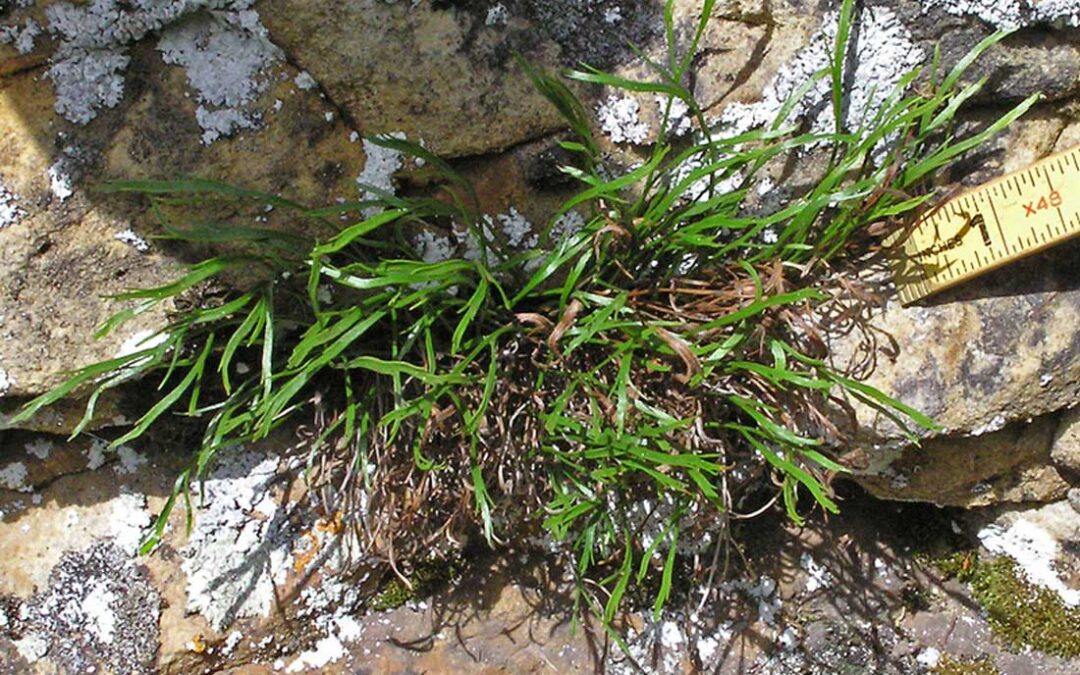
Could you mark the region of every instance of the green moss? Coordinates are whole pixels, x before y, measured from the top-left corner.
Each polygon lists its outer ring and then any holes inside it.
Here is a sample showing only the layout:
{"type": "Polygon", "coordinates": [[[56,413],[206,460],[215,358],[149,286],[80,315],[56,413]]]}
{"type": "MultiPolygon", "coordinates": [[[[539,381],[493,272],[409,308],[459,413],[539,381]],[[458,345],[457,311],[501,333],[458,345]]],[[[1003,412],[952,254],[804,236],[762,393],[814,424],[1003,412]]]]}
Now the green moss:
{"type": "Polygon", "coordinates": [[[411,589],[398,576],[391,575],[368,604],[372,610],[381,611],[397,608],[412,600],[428,597],[449,583],[459,578],[463,567],[460,558],[448,561],[442,560],[423,561],[417,564],[413,573],[409,575],[409,581],[412,585],[411,589]]]}
{"type": "Polygon", "coordinates": [[[989,657],[984,656],[977,659],[957,659],[947,655],[943,655],[939,662],[931,671],[932,675],[1000,675],[1000,672],[989,657]]]}
{"type": "Polygon", "coordinates": [[[976,600],[985,611],[992,630],[1012,648],[1019,649],[1030,647],[1046,653],[1066,657],[1080,656],[1080,608],[1067,607],[1056,593],[1031,583],[1008,557],[1000,557],[981,562],[973,553],[959,553],[936,563],[938,567],[947,575],[968,583],[976,600]]]}
{"type": "Polygon", "coordinates": [[[963,581],[970,581],[969,571],[978,564],[977,554],[973,551],[967,550],[957,552],[945,557],[934,559],[930,561],[946,578],[957,578],[963,581]]]}

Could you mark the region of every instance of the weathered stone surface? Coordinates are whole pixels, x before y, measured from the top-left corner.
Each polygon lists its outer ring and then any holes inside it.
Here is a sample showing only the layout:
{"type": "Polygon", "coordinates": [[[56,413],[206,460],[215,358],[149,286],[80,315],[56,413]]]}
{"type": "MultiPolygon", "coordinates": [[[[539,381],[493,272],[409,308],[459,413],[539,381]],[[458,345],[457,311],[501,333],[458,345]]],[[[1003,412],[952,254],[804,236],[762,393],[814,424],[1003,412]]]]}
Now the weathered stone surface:
{"type": "Polygon", "coordinates": [[[1062,469],[1076,473],[1080,473],[1080,409],[1073,409],[1063,413],[1054,437],[1051,449],[1051,456],[1055,464],[1062,469]]]}
{"type": "Polygon", "coordinates": [[[332,530],[317,525],[318,515],[295,505],[303,490],[296,483],[288,490],[281,458],[284,439],[221,458],[204,487],[189,537],[182,505],[174,513],[162,544],[145,558],[135,554],[187,457],[184,446],[165,449],[153,444],[110,451],[103,440],[86,438],[67,443],[45,435],[8,431],[0,442],[0,541],[6,554],[0,564],[0,599],[10,623],[0,622],[0,653],[9,648],[20,654],[22,668],[32,664],[41,672],[84,672],[91,666],[124,673],[208,673],[221,664],[298,651],[314,642],[310,626],[301,619],[326,623],[335,611],[353,609],[365,582],[349,575],[332,530]]]}
{"type": "MultiPolygon", "coordinates": [[[[311,72],[329,96],[366,134],[402,132],[447,157],[492,153],[563,127],[559,114],[534,88],[512,57],[516,53],[541,67],[584,61],[615,61],[622,51],[604,37],[614,37],[617,29],[605,22],[602,13],[585,12],[576,1],[547,3],[507,0],[496,14],[489,3],[404,3],[356,2],[331,5],[313,0],[271,0],[265,3],[265,16],[274,41],[288,53],[292,61],[311,72]]],[[[629,28],[628,36],[639,41],[655,30],[655,13],[649,3],[608,3],[622,9],[620,24],[629,28]]]]}
{"type": "MultiPolygon", "coordinates": [[[[389,611],[363,611],[348,590],[363,587],[363,581],[342,576],[331,538],[286,496],[286,481],[273,478],[285,439],[245,451],[255,455],[223,457],[200,501],[192,537],[186,537],[182,515],[174,518],[163,544],[147,557],[132,556],[134,546],[161,505],[183,457],[182,435],[168,433],[169,449],[150,445],[111,455],[100,442],[65,443],[37,433],[7,432],[0,442],[0,547],[9,554],[0,559],[0,674],[88,672],[191,674],[214,673],[462,673],[639,672],[591,620],[572,627],[572,573],[554,558],[519,548],[473,564],[455,587],[389,611]],[[266,592],[265,578],[283,572],[264,611],[219,624],[220,611],[266,592]]],[[[898,675],[915,671],[916,656],[932,649],[959,656],[988,654],[1007,673],[1074,673],[1076,663],[1031,651],[1013,656],[992,644],[987,625],[964,588],[954,582],[942,587],[922,561],[905,555],[911,545],[926,552],[957,538],[956,514],[920,505],[889,505],[855,494],[826,526],[813,518],[804,528],[783,521],[755,529],[744,550],[756,573],[736,572],[733,579],[691,591],[694,607],[700,594],[708,600],[694,612],[671,604],[654,623],[646,611],[625,616],[627,642],[637,663],[660,675],[688,673],[838,672],[855,666],[898,675]]],[[[1043,556],[1039,581],[1069,593],[1078,521],[1067,501],[1022,513],[973,514],[979,539],[994,553],[1016,556],[1023,565],[1040,562],[1024,552],[1029,540],[1043,556]],[[1045,573],[1056,560],[1059,580],[1045,573]]]]}
{"type": "MultiPolygon", "coordinates": [[[[102,181],[114,179],[171,179],[189,176],[213,178],[320,206],[360,196],[354,182],[364,166],[364,153],[358,139],[333,107],[299,76],[299,71],[280,63],[260,75],[262,91],[243,112],[253,127],[211,137],[204,116],[205,72],[163,63],[164,37],[157,47],[142,43],[130,47],[131,63],[124,74],[124,98],[114,109],[102,108],[86,126],[70,123],[55,111],[57,96],[43,67],[21,70],[0,80],[0,182],[15,210],[0,231],[0,393],[0,428],[19,402],[57,385],[71,369],[114,356],[126,344],[163,326],[164,312],[152,310],[100,341],[92,338],[96,327],[123,305],[102,296],[171,281],[192,253],[166,243],[153,242],[154,219],[141,200],[93,191],[102,181]]],[[[80,416],[70,404],[67,410],[51,411],[22,426],[57,431],[71,428],[80,416]]],[[[97,425],[113,423],[122,415],[118,397],[106,397],[97,425]]],[[[286,213],[265,213],[257,219],[270,227],[305,227],[286,213]]],[[[195,14],[180,27],[206,25],[206,14],[195,14]]],[[[169,29],[174,44],[188,38],[169,29]]]]}
{"type": "Polygon", "coordinates": [[[1048,502],[1064,498],[1070,485],[1049,462],[1054,435],[1059,422],[1053,414],[1027,424],[1020,422],[997,431],[969,436],[935,438],[924,441],[919,448],[908,449],[878,475],[860,475],[857,480],[872,493],[880,498],[931,502],[940,506],[976,507],[1000,503],[1048,502]]]}
{"type": "MultiPolygon", "coordinates": [[[[1048,30],[1055,22],[1017,15],[1012,27],[1022,29],[1003,41],[972,66],[965,77],[965,82],[973,82],[983,76],[987,77],[986,88],[975,97],[978,102],[993,106],[1012,103],[1035,93],[1040,93],[1051,101],[1075,96],[1080,89],[1080,43],[1074,30],[1048,30]]],[[[932,49],[936,45],[940,50],[943,68],[951,68],[984,38],[990,35],[999,26],[980,17],[978,3],[945,1],[941,2],[899,2],[881,3],[895,8],[918,42],[932,49]]],[[[1067,16],[1068,9],[1063,7],[1061,12],[1067,16]]]]}
{"type": "MultiPolygon", "coordinates": [[[[904,308],[894,301],[872,319],[872,325],[891,338],[891,343],[879,342],[875,351],[876,364],[869,382],[931,416],[950,433],[995,431],[1010,422],[1048,413],[1075,403],[1080,395],[1080,345],[1075,328],[1080,320],[1080,292],[1075,287],[1074,246],[1066,245],[943,294],[923,304],[904,308]],[[889,355],[892,348],[899,348],[899,354],[889,355]]],[[[868,416],[863,422],[878,441],[897,438],[894,426],[880,418],[868,416]]],[[[839,357],[855,356],[853,341],[836,344],[839,357]]]]}
{"type": "MultiPolygon", "coordinates": [[[[836,365],[869,373],[867,382],[930,416],[945,429],[925,435],[923,451],[907,443],[893,422],[869,408],[858,406],[861,424],[859,478],[877,495],[901,499],[927,499],[941,504],[972,505],[1021,500],[1044,501],[1060,498],[1067,486],[1049,462],[1049,444],[1041,440],[1032,446],[1032,438],[1042,438],[1043,421],[1028,421],[1080,403],[1080,344],[1076,328],[1080,323],[1080,282],[1074,262],[1079,247],[1073,241],[968,282],[909,307],[900,306],[887,285],[879,290],[889,300],[868,318],[869,332],[857,331],[840,337],[832,345],[836,365]],[[983,459],[964,473],[963,463],[976,453],[983,459]],[[908,473],[916,466],[922,467],[910,479],[897,481],[895,476],[908,473]],[[967,492],[978,485],[979,494],[967,492]]],[[[1043,105],[967,159],[951,167],[947,178],[961,185],[975,185],[1006,172],[1018,170],[1062,147],[1067,115],[1057,107],[1043,105]]],[[[977,112],[965,125],[984,124],[1002,111],[977,112]]]]}

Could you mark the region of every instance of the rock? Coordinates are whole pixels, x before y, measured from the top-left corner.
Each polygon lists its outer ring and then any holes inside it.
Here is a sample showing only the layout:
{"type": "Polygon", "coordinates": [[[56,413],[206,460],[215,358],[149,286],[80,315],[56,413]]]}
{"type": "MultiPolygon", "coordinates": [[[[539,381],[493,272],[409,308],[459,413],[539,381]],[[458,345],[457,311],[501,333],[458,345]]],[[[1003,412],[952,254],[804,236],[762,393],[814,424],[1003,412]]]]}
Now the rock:
{"type": "Polygon", "coordinates": [[[1062,152],[1080,146],[1080,122],[1074,121],[1064,128],[1059,135],[1054,147],[1054,152],[1062,152]]]}
{"type": "MultiPolygon", "coordinates": [[[[62,92],[57,75],[43,66],[19,70],[4,79],[0,100],[0,236],[0,395],[0,423],[21,401],[44,392],[62,381],[70,370],[114,356],[123,346],[164,326],[164,311],[150,311],[101,340],[91,339],[96,327],[124,304],[103,297],[133,288],[159,285],[172,280],[192,253],[167,243],[152,242],[154,216],[141,200],[93,191],[101,181],[116,179],[173,179],[187,176],[210,177],[320,207],[360,196],[354,182],[366,162],[361,144],[334,108],[280,59],[245,61],[215,85],[206,65],[257,52],[258,24],[249,29],[229,22],[258,15],[226,12],[192,14],[179,24],[164,27],[157,41],[112,45],[131,63],[116,76],[122,78],[123,96],[114,106],[98,105],[85,125],[70,122],[57,110],[62,92]]],[[[49,412],[23,427],[67,431],[79,417],[71,405],[67,412],[49,412]]],[[[249,216],[268,227],[311,227],[280,211],[249,216]]],[[[122,413],[119,396],[105,399],[96,426],[112,424],[122,413]]],[[[51,56],[62,64],[64,40],[51,56]]]]}
{"type": "MultiPolygon", "coordinates": [[[[1039,92],[1049,100],[1065,99],[1076,95],[1080,89],[1080,42],[1072,30],[1047,30],[1048,24],[1037,17],[1016,15],[1014,20],[986,21],[978,15],[980,8],[977,3],[952,2],[948,0],[938,0],[934,2],[901,2],[894,5],[918,41],[931,48],[935,45],[940,49],[942,70],[950,69],[995,28],[1020,28],[1017,32],[1004,40],[978,60],[964,77],[964,82],[973,82],[985,75],[987,84],[974,100],[992,106],[1013,103],[1039,92]]],[[[1065,15],[1068,10],[1058,9],[1065,15]]]]}
{"type": "MultiPolygon", "coordinates": [[[[94,544],[85,552],[67,552],[52,570],[47,588],[21,607],[19,617],[24,623],[24,634],[17,644],[33,644],[37,654],[42,648],[60,672],[93,672],[100,668],[114,672],[151,673],[159,643],[158,618],[160,599],[148,578],[145,567],[133,563],[129,554],[110,543],[94,544]]],[[[25,660],[27,649],[18,649],[25,660]]],[[[24,661],[23,667],[29,668],[31,664],[24,661]]]]}
{"type": "MultiPolygon", "coordinates": [[[[1062,497],[1068,485],[1050,463],[1048,433],[1053,433],[1052,423],[1035,419],[1080,403],[1080,343],[1073,328],[1080,319],[1080,293],[1076,285],[1076,242],[1069,242],[905,308],[892,298],[868,319],[867,329],[851,332],[831,344],[836,365],[868,374],[867,382],[931,417],[945,429],[924,435],[922,451],[909,444],[892,421],[866,407],[856,405],[862,429],[856,443],[865,453],[856,477],[878,496],[901,499],[927,499],[936,503],[971,506],[1002,501],[1046,501],[1062,497]],[[981,462],[962,467],[977,450],[981,462]]],[[[1055,108],[1042,108],[995,140],[975,157],[953,167],[950,178],[975,185],[1003,172],[1017,170],[1052,152],[1065,124],[1055,108]]],[[[880,291],[887,297],[893,292],[885,286],[880,291]]]]}
{"type": "Polygon", "coordinates": [[[1080,473],[1080,409],[1073,409],[1063,413],[1054,437],[1051,449],[1051,457],[1055,464],[1062,469],[1075,473],[1080,473]]]}
{"type": "MultiPolygon", "coordinates": [[[[1007,423],[1049,413],[1076,403],[1080,394],[1076,385],[1080,372],[1080,345],[1072,328],[1080,318],[1080,291],[1070,289],[1075,251],[1069,244],[942,294],[920,306],[902,307],[893,300],[870,320],[879,337],[871,355],[856,351],[856,346],[871,347],[870,342],[858,345],[855,339],[836,344],[837,362],[873,357],[876,361],[868,382],[930,416],[948,432],[977,435],[1002,428],[1007,423]]],[[[895,426],[867,410],[863,420],[866,433],[879,444],[900,439],[895,426]]]]}
{"type": "Polygon", "coordinates": [[[920,447],[907,450],[877,475],[864,473],[856,477],[859,482],[878,498],[911,501],[926,501],[940,506],[975,507],[1001,503],[1048,502],[1064,498],[1070,485],[1049,462],[1054,432],[1057,426],[1056,416],[1050,415],[1027,424],[1020,422],[999,430],[971,436],[943,437],[925,440],[920,447]]]}
{"type": "MultiPolygon", "coordinates": [[[[274,41],[284,49],[292,61],[311,73],[332,101],[367,134],[402,132],[446,157],[484,154],[498,151],[564,127],[558,113],[535,89],[513,59],[514,52],[538,66],[550,67],[562,60],[571,64],[597,56],[615,57],[606,53],[590,54],[589,47],[598,48],[604,42],[584,37],[605,25],[601,16],[582,15],[574,2],[545,3],[507,0],[499,5],[505,11],[493,14],[489,3],[340,3],[332,6],[312,0],[269,0],[264,11],[274,41]]],[[[642,12],[628,2],[626,21],[638,26],[642,12]]]]}
{"type": "Polygon", "coordinates": [[[195,500],[194,529],[188,534],[182,504],[174,512],[162,543],[148,556],[136,556],[137,549],[170,493],[172,484],[187,460],[183,434],[173,433],[168,450],[153,443],[111,451],[104,440],[87,438],[65,443],[41,434],[6,432],[0,470],[0,544],[9,554],[0,564],[0,606],[24,623],[0,626],[0,654],[11,648],[40,669],[47,663],[63,672],[84,672],[93,665],[109,672],[201,673],[221,665],[300,651],[315,643],[313,631],[324,630],[334,612],[348,613],[373,591],[358,574],[363,572],[362,558],[354,557],[349,565],[337,531],[301,502],[302,484],[285,487],[293,474],[281,463],[285,438],[220,457],[195,500]],[[305,632],[289,628],[302,617],[305,632]]]}

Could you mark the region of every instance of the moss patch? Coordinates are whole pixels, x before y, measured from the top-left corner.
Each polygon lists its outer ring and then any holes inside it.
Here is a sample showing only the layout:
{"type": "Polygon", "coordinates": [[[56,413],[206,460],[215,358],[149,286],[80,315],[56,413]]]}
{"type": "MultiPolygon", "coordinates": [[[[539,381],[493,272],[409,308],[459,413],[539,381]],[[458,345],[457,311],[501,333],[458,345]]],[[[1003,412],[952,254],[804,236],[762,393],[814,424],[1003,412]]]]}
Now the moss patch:
{"type": "Polygon", "coordinates": [[[981,561],[974,553],[959,553],[938,562],[937,566],[947,575],[968,583],[976,600],[985,611],[992,630],[1012,648],[1019,649],[1030,647],[1046,653],[1066,657],[1080,656],[1080,608],[1067,607],[1056,593],[1031,583],[1010,558],[998,557],[988,561],[981,561]]]}
{"type": "Polygon", "coordinates": [[[940,661],[931,671],[932,675],[1000,675],[1000,672],[989,657],[984,656],[977,659],[957,659],[947,655],[943,655],[940,661]]]}
{"type": "Polygon", "coordinates": [[[449,560],[425,561],[417,564],[416,568],[409,578],[411,589],[399,578],[393,575],[385,582],[369,604],[371,609],[381,611],[397,608],[412,600],[428,597],[460,577],[463,565],[460,559],[449,560]]]}

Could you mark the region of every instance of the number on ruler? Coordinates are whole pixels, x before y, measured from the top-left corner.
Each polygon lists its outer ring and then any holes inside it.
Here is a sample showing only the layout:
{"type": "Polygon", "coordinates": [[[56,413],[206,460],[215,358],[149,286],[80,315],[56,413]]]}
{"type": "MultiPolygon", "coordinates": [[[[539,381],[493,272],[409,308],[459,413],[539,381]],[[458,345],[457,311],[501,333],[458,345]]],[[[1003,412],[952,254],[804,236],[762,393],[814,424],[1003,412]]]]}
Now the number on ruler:
{"type": "Polygon", "coordinates": [[[1025,214],[1025,218],[1037,215],[1037,211],[1060,207],[1062,203],[1062,198],[1060,194],[1057,190],[1052,190],[1047,194],[1042,196],[1038,199],[1024,204],[1025,214]]]}

